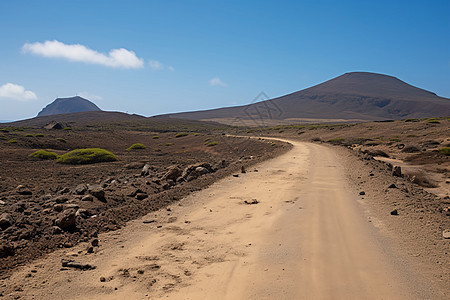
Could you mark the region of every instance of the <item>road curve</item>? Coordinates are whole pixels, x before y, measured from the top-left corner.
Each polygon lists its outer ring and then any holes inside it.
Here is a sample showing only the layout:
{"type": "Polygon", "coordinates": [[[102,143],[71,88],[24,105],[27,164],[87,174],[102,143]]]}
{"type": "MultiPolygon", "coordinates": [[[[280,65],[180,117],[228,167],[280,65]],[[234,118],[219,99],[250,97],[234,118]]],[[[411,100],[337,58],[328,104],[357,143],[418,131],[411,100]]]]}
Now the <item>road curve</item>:
{"type": "Polygon", "coordinates": [[[143,224],[142,220],[133,221],[121,231],[101,236],[101,252],[79,258],[98,267],[91,271],[66,271],[52,277],[60,265],[61,253],[52,254],[42,262],[48,268],[27,281],[27,285],[37,284],[39,288],[24,290],[27,295],[37,298],[51,295],[53,299],[282,299],[415,299],[414,287],[409,286],[406,278],[412,274],[402,274],[392,267],[397,263],[384,251],[383,238],[367,220],[358,201],[358,193],[349,187],[338,155],[329,147],[289,140],[293,145],[292,150],[278,157],[257,165],[238,177],[228,177],[199,192],[192,194],[173,207],[171,212],[163,211],[145,216],[156,222],[143,224]],[[45,286],[39,284],[42,279],[48,280],[45,286]]]}

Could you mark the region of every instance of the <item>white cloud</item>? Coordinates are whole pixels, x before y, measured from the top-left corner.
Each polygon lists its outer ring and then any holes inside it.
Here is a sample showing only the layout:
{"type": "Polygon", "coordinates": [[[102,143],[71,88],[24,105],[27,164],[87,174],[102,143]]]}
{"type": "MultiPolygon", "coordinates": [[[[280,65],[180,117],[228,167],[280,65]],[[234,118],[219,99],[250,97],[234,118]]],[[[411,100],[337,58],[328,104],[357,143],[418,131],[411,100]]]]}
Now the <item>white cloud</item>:
{"type": "Polygon", "coordinates": [[[209,80],[209,85],[212,86],[220,86],[225,87],[228,85],[220,79],[221,78],[215,77],[209,80]]]}
{"type": "Polygon", "coordinates": [[[164,65],[160,62],[155,60],[150,60],[149,63],[150,68],[154,70],[160,70],[164,69],[164,65]]]}
{"type": "Polygon", "coordinates": [[[23,101],[29,100],[33,100],[37,99],[37,97],[35,93],[31,91],[28,91],[22,86],[10,83],[3,84],[5,85],[0,86],[0,98],[5,98],[23,101]]]}
{"type": "Polygon", "coordinates": [[[174,71],[174,67],[170,66],[167,66],[167,67],[162,63],[158,61],[154,60],[149,60],[148,65],[149,63],[150,68],[154,70],[162,70],[166,69],[170,71],[174,71]]]}
{"type": "Polygon", "coordinates": [[[34,43],[26,43],[22,48],[23,52],[51,58],[62,58],[71,61],[97,64],[109,67],[133,69],[144,67],[144,61],[136,56],[135,52],[123,48],[117,49],[113,49],[107,54],[101,53],[94,50],[90,49],[83,45],[75,44],[69,45],[55,40],[53,41],[46,41],[43,43],[38,42],[34,43]]]}
{"type": "Polygon", "coordinates": [[[102,97],[98,95],[93,94],[86,92],[81,92],[77,94],[81,97],[92,101],[97,100],[103,100],[103,97],[102,97]]]}

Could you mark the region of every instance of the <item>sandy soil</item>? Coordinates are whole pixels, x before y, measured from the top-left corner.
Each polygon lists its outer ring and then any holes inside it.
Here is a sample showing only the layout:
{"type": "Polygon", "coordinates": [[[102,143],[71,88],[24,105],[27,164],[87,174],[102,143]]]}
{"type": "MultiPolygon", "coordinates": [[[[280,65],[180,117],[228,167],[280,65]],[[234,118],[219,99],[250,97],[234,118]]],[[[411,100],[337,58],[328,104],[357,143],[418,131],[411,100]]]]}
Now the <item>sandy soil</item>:
{"type": "Polygon", "coordinates": [[[190,195],[167,209],[152,213],[139,220],[133,221],[120,230],[99,235],[100,245],[92,255],[84,255],[85,243],[68,250],[60,250],[19,270],[2,283],[5,296],[32,299],[157,299],[161,298],[178,299],[443,299],[449,291],[444,280],[437,285],[430,273],[421,274],[421,259],[415,261],[402,247],[401,240],[396,240],[378,210],[373,209],[373,196],[362,197],[358,194],[361,186],[350,182],[348,175],[347,153],[341,153],[327,146],[293,141],[294,147],[287,153],[258,165],[237,177],[231,176],[217,182],[208,188],[190,195]],[[82,271],[61,267],[61,258],[68,258],[95,266],[93,270],[82,271]]]}

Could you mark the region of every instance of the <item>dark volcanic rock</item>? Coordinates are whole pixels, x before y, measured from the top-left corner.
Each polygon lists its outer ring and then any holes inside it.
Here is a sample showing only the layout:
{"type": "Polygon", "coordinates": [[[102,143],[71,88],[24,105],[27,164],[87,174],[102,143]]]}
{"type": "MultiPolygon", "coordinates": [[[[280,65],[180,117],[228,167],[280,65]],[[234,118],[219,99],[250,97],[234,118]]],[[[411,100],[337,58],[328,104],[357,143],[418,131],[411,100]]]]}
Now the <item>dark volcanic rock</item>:
{"type": "Polygon", "coordinates": [[[58,219],[54,223],[59,227],[64,230],[70,230],[75,228],[76,226],[76,214],[74,210],[70,209],[63,212],[58,215],[58,219]]]}
{"type": "Polygon", "coordinates": [[[11,215],[7,213],[2,213],[4,214],[0,215],[0,228],[5,229],[13,225],[14,221],[11,215]]]}

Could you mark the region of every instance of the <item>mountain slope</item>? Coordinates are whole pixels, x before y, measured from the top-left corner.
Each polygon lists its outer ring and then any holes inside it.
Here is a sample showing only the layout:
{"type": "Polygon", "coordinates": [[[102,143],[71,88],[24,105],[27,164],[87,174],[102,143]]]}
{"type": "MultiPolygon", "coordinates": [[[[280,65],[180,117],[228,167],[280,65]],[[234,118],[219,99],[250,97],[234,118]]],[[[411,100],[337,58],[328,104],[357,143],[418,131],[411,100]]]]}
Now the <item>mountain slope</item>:
{"type": "Polygon", "coordinates": [[[44,108],[38,113],[38,117],[44,116],[48,116],[52,115],[61,114],[73,113],[91,111],[102,111],[99,107],[90,101],[79,96],[67,98],[58,98],[44,108]]]}
{"type": "Polygon", "coordinates": [[[169,114],[164,116],[170,117],[200,120],[211,120],[224,123],[231,124],[237,120],[241,122],[247,121],[251,123],[260,120],[278,121],[278,123],[301,121],[317,121],[356,120],[361,121],[446,116],[450,115],[450,99],[440,97],[433,93],[410,85],[394,77],[387,75],[363,72],[351,72],[340,76],[315,86],[277,98],[248,105],[192,112],[169,114]]]}

